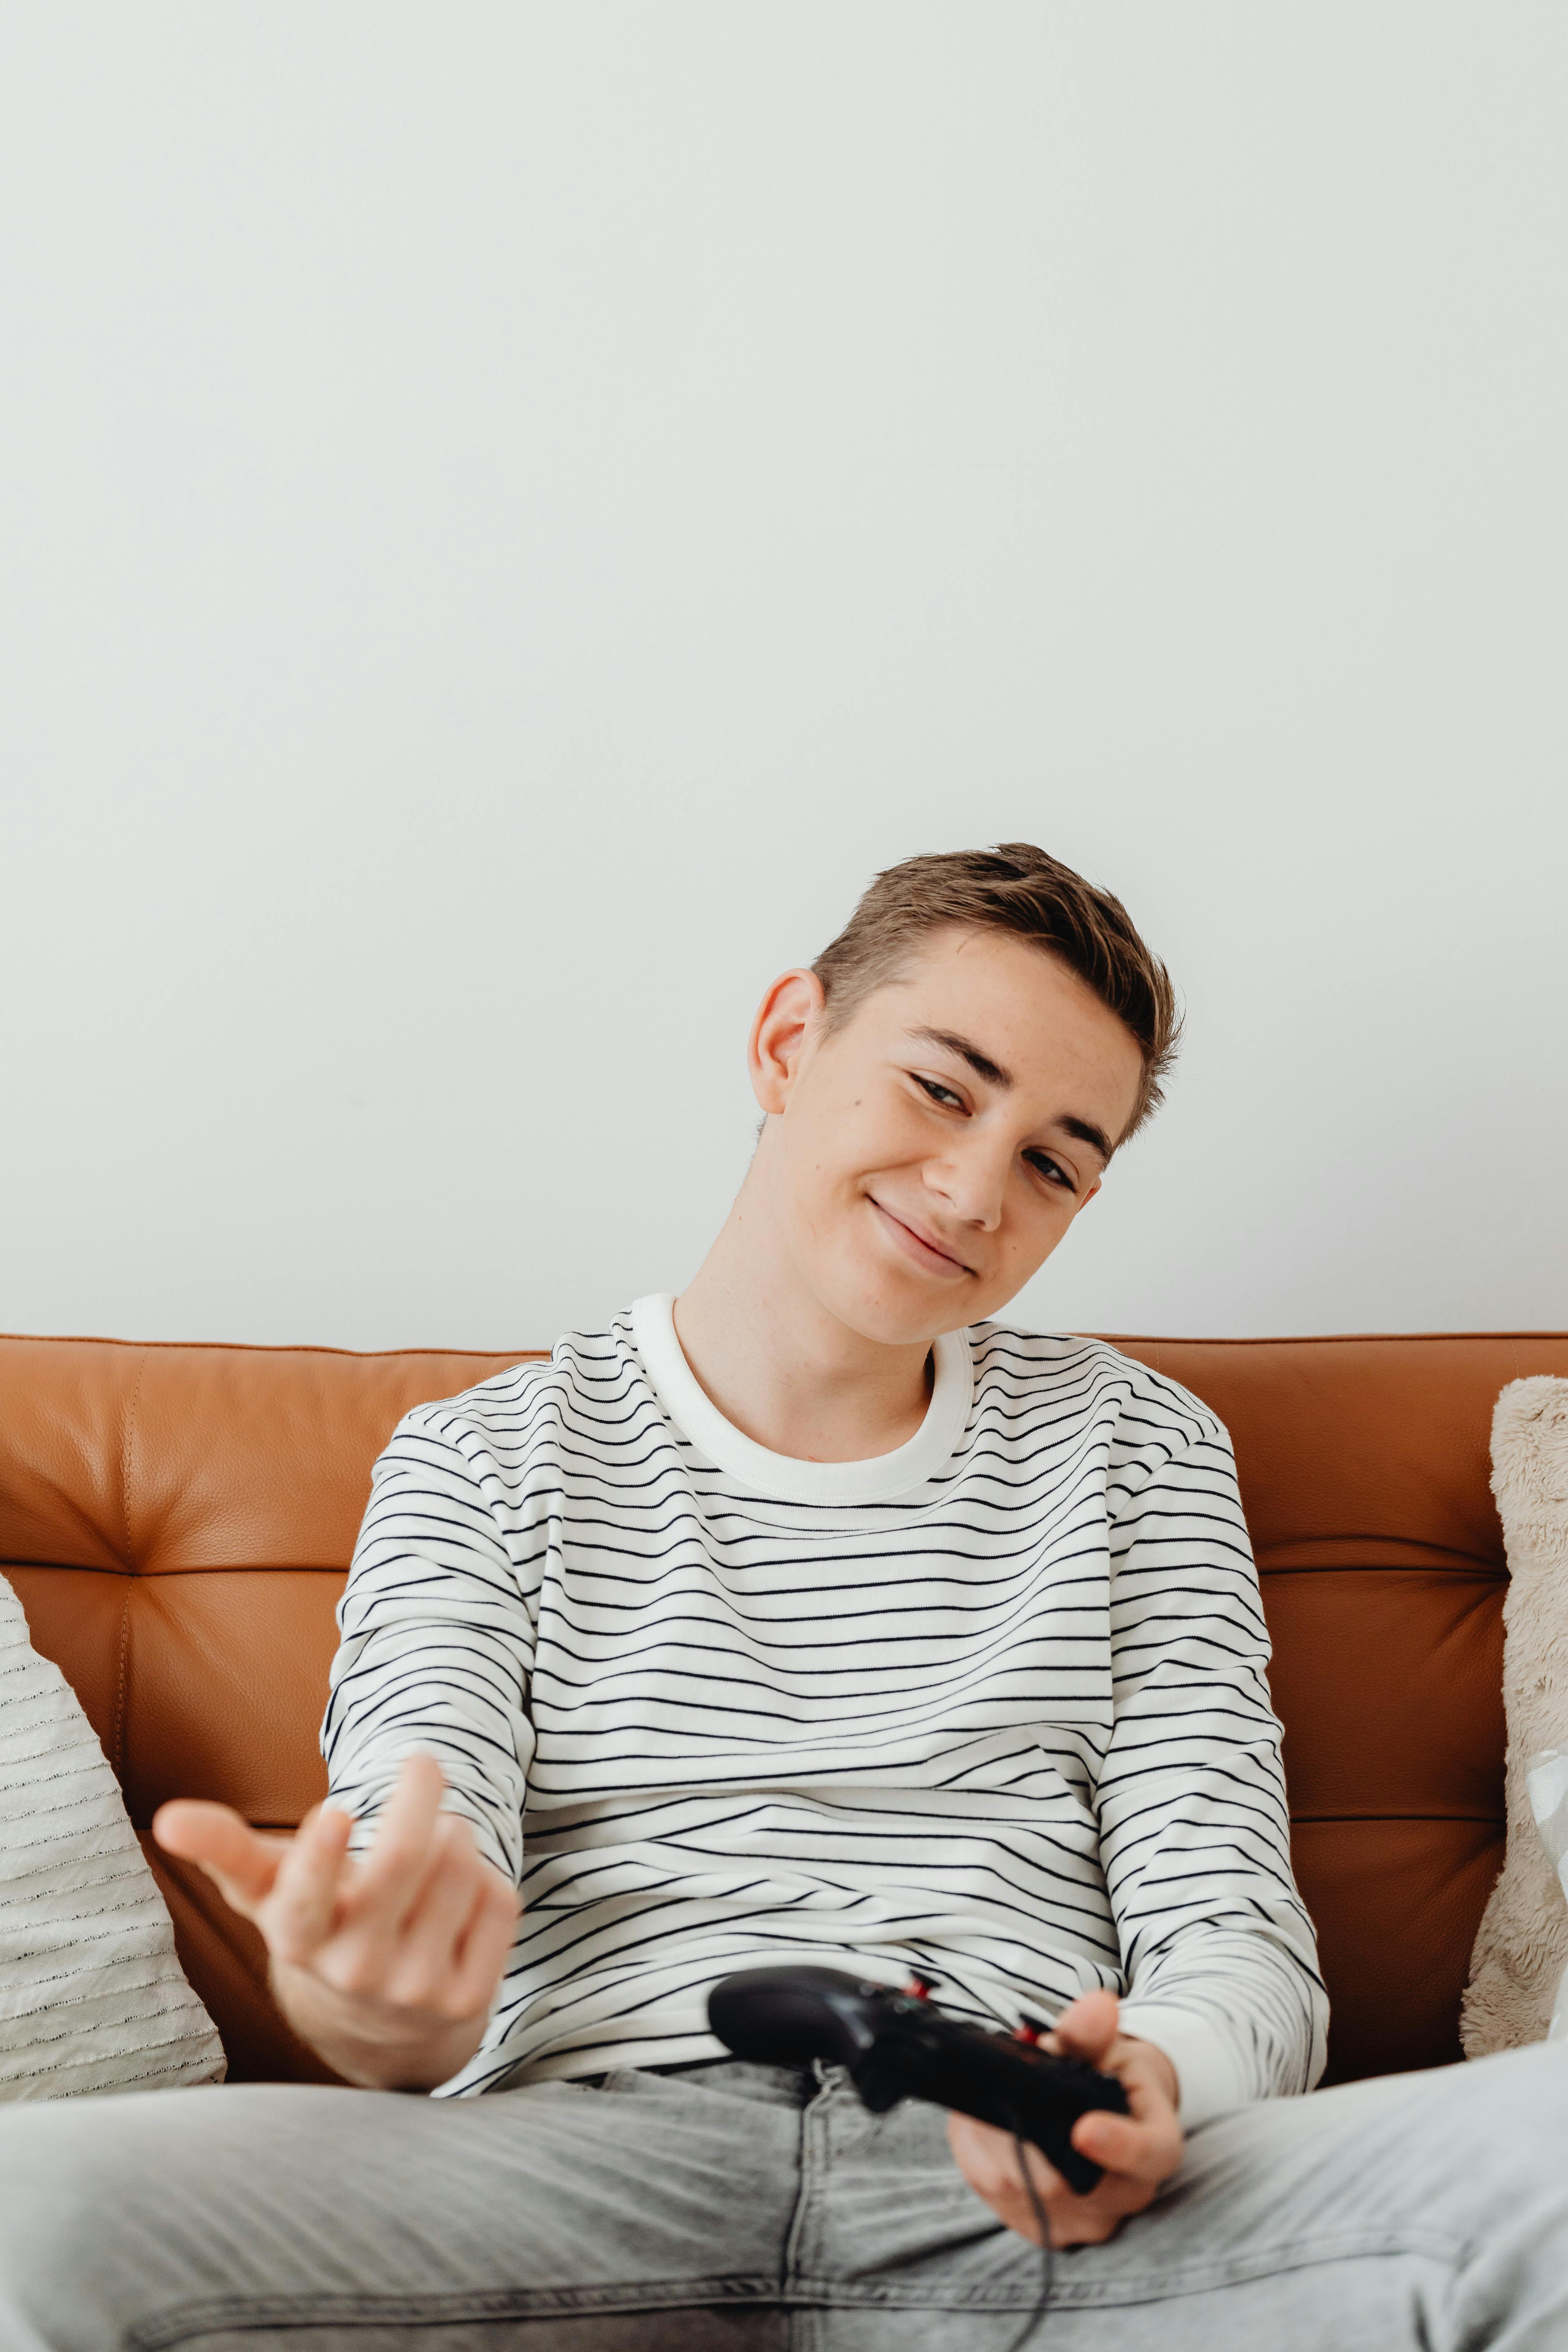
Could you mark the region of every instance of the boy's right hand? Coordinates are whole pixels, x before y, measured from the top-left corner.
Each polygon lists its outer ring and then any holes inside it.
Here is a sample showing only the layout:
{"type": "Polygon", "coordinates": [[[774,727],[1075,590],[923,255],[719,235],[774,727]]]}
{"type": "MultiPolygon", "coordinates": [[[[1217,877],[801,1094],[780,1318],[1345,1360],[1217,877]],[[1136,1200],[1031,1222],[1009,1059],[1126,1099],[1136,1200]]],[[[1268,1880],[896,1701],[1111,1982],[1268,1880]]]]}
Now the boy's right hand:
{"type": "Polygon", "coordinates": [[[226,1806],[203,1801],[174,1801],[159,1809],[153,1832],[168,1853],[200,1864],[233,1908],[258,1926],[268,1943],[274,1994],[292,2026],[345,2080],[369,2087],[428,2089],[448,2079],[479,2049],[510,1950],[520,1906],[513,1885],[479,1854],[469,1822],[439,1808],[445,1782],[435,1759],[416,1753],[406,1759],[363,1859],[349,1856],[352,1817],[329,1806],[316,1808],[292,1837],[259,1833],[226,1806]]]}

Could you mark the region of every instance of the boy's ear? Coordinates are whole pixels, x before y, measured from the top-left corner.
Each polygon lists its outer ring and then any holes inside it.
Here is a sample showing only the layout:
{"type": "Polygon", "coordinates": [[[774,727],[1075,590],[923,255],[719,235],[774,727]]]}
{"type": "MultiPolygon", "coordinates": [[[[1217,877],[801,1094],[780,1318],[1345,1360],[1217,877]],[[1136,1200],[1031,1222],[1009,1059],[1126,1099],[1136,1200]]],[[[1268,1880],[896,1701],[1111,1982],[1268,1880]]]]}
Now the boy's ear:
{"type": "Polygon", "coordinates": [[[799,1068],[803,1049],[826,1000],[817,975],[805,967],[784,972],[772,983],[759,1008],[749,1040],[748,1061],[755,1098],[765,1115],[783,1112],[799,1068]]]}

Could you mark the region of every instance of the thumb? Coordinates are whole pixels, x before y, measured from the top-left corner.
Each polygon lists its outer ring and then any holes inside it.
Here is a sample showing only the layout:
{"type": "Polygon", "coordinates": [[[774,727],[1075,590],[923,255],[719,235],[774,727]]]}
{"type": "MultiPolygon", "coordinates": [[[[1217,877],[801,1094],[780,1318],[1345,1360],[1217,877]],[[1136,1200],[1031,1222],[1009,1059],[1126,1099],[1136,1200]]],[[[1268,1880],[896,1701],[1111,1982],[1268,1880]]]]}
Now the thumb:
{"type": "Polygon", "coordinates": [[[197,1863],[212,1877],[230,1906],[250,1918],[271,1890],[288,1840],[262,1836],[229,1807],[207,1801],[178,1800],[164,1803],[153,1817],[153,1831],[159,1844],[171,1854],[197,1863]]]}
{"type": "Polygon", "coordinates": [[[1116,1996],[1107,1991],[1097,1990],[1079,1996],[1059,2015],[1047,2044],[1059,2054],[1083,2059],[1097,2066],[1101,2065],[1120,2031],[1120,2004],[1116,1996]]]}

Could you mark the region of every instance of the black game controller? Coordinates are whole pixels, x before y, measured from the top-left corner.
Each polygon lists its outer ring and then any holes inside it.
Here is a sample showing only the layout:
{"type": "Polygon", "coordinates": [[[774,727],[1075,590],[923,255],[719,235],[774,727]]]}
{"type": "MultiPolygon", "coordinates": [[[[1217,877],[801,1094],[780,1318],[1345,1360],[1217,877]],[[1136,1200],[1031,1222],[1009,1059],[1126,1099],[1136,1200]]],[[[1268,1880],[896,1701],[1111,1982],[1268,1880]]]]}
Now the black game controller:
{"type": "Polygon", "coordinates": [[[736,2057],[766,2063],[803,2065],[819,2058],[843,2064],[867,2108],[880,2114],[908,2096],[948,2107],[1004,2129],[1038,2147],[1076,2193],[1086,2194],[1100,2179],[1102,2168],[1072,2147],[1069,2134],[1079,2116],[1092,2110],[1129,2112],[1121,2084],[1081,2061],[1052,2055],[1036,2047],[1025,2033],[1012,2036],[984,2030],[946,2015],[931,2003],[922,1985],[902,1993],[827,1968],[799,1965],[732,1973],[712,1989],[708,2004],[710,2030],[736,2057]]]}

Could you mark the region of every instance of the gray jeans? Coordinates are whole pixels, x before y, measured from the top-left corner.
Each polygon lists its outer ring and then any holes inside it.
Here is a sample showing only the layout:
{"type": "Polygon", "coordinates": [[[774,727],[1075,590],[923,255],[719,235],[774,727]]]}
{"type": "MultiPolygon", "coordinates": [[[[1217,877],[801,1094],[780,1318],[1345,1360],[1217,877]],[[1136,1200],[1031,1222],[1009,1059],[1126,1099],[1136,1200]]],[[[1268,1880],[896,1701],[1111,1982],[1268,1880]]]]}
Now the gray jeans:
{"type": "MultiPolygon", "coordinates": [[[[546,2084],[462,2102],[281,2085],[174,2091],[8,2109],[0,2117],[0,2325],[4,2352],[1005,2352],[1037,2295],[1039,2254],[996,2222],[952,2165],[940,2113],[911,2105],[874,2119],[842,2078],[727,2063],[665,2075],[622,2072],[595,2085],[546,2084]]],[[[1568,2049],[1542,2048],[1422,2075],[1393,2078],[1241,2110],[1196,2131],[1166,2192],[1109,2245],[1060,2254],[1040,2352],[1463,2352],[1568,2348],[1568,2049]]]]}

